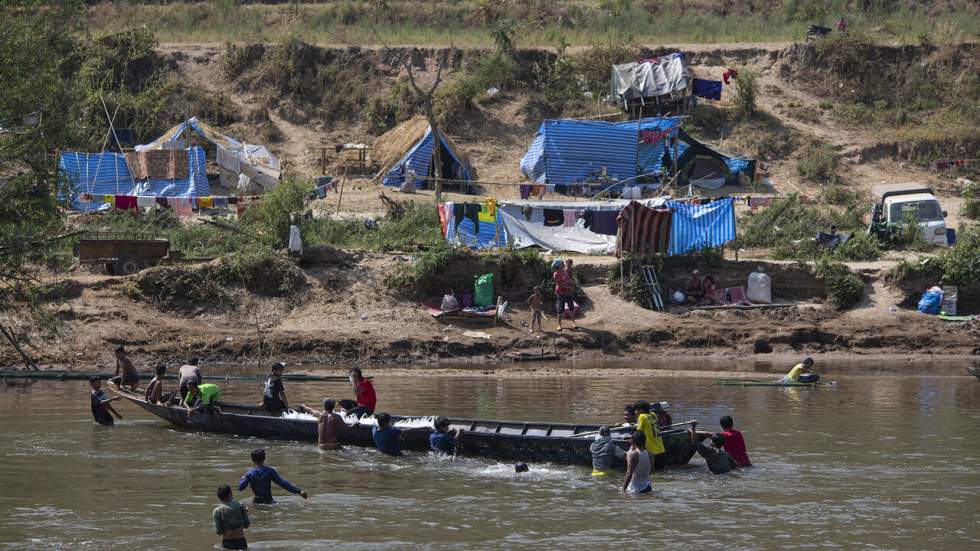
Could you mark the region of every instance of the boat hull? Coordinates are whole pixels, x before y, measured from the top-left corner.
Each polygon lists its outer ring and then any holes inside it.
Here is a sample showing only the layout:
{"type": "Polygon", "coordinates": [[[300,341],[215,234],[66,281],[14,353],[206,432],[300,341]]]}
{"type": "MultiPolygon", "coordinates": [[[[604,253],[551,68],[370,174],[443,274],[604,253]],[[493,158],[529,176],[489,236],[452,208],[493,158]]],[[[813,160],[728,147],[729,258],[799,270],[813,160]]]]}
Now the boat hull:
{"type": "MultiPolygon", "coordinates": [[[[450,428],[464,430],[458,451],[460,455],[487,457],[503,460],[525,462],[549,462],[592,465],[590,446],[595,439],[587,434],[598,430],[599,425],[509,422],[490,420],[462,419],[450,419],[450,428]]],[[[113,387],[115,393],[179,429],[251,437],[317,442],[317,425],[313,420],[291,419],[272,416],[254,405],[219,403],[222,413],[218,415],[196,412],[190,416],[185,408],[149,403],[141,395],[113,387]]],[[[689,462],[694,453],[687,430],[666,430],[662,434],[667,450],[667,465],[682,465],[689,462]]],[[[338,435],[341,444],[368,447],[375,447],[370,425],[355,425],[338,435]]],[[[430,451],[428,439],[431,429],[403,430],[401,437],[404,450],[430,451]]],[[[628,443],[623,436],[613,441],[623,449],[628,449],[628,443]]],[[[392,416],[394,422],[403,418],[392,416]]],[[[613,467],[624,468],[620,462],[613,467]]]]}

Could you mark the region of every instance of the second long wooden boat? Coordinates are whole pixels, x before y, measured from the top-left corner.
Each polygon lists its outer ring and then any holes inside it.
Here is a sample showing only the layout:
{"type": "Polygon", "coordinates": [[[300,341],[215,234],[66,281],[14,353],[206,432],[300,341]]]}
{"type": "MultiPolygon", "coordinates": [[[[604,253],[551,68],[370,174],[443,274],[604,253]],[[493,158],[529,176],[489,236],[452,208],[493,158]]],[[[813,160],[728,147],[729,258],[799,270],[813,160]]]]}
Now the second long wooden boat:
{"type": "MultiPolygon", "coordinates": [[[[589,448],[600,425],[504,421],[457,418],[450,418],[450,429],[460,429],[464,431],[459,450],[460,455],[479,456],[518,462],[549,462],[591,465],[592,458],[589,448]]],[[[218,415],[197,412],[190,416],[185,408],[147,402],[141,394],[111,386],[112,391],[141,408],[180,429],[229,434],[239,436],[317,442],[317,426],[314,420],[276,417],[254,405],[218,402],[222,413],[218,415]]],[[[687,431],[682,428],[662,431],[669,466],[687,464],[695,452],[687,431]]],[[[372,425],[358,424],[339,434],[341,444],[369,447],[375,447],[371,432],[372,425]]],[[[428,438],[431,428],[402,432],[402,445],[405,450],[429,451],[428,438]]],[[[614,432],[614,442],[624,449],[629,448],[625,434],[614,432]]],[[[393,422],[418,418],[392,416],[393,422]]],[[[625,465],[613,465],[621,469],[625,465]]]]}

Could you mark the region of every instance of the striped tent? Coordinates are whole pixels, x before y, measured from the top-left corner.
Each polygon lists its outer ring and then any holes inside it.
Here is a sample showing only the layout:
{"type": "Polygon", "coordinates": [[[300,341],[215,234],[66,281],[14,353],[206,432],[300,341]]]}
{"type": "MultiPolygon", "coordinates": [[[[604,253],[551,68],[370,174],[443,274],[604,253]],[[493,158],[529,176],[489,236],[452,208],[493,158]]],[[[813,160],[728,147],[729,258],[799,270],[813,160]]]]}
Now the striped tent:
{"type": "Polygon", "coordinates": [[[670,244],[668,254],[672,256],[679,255],[706,248],[719,247],[735,239],[736,231],[736,222],[733,198],[727,197],[703,205],[691,204],[675,201],[669,201],[668,206],[673,212],[672,218],[670,244]]]}
{"type": "Polygon", "coordinates": [[[188,149],[188,179],[151,179],[135,180],[123,154],[109,152],[99,153],[59,152],[58,162],[59,176],[64,189],[68,190],[72,210],[83,211],[95,211],[111,208],[111,204],[103,202],[81,203],[78,194],[171,197],[192,197],[209,196],[210,189],[205,170],[205,153],[201,147],[195,146],[188,149]]]}
{"type": "Polygon", "coordinates": [[[492,217],[485,208],[480,211],[476,221],[464,217],[456,224],[453,210],[464,208],[465,203],[445,203],[445,215],[447,223],[445,237],[448,242],[460,244],[472,249],[502,249],[507,246],[507,234],[506,229],[501,219],[500,207],[492,217]]]}
{"type": "Polygon", "coordinates": [[[614,182],[633,179],[640,175],[662,172],[666,140],[675,134],[680,122],[678,118],[662,117],[616,123],[601,121],[588,121],[565,119],[544,121],[528,150],[521,161],[521,172],[527,179],[539,184],[567,185],[576,183],[601,181],[614,182]]]}

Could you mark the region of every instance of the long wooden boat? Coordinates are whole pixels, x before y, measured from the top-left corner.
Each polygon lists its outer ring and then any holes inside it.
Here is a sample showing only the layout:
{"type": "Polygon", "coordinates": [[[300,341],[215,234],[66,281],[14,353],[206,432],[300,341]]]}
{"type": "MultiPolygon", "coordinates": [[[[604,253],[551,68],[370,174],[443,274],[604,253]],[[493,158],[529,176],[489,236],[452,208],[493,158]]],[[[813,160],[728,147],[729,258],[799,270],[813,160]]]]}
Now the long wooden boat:
{"type": "Polygon", "coordinates": [[[836,382],[827,382],[821,381],[808,383],[802,382],[763,381],[761,380],[739,379],[719,379],[714,384],[725,386],[753,386],[776,387],[799,387],[803,388],[826,387],[831,387],[836,386],[836,382]]]}
{"type": "MultiPolygon", "coordinates": [[[[503,460],[525,462],[550,462],[591,465],[592,458],[589,448],[600,425],[590,424],[567,424],[450,418],[450,429],[461,429],[465,432],[460,443],[459,455],[490,457],[503,460]]],[[[316,442],[317,428],[315,421],[275,417],[255,405],[218,402],[222,414],[214,415],[198,412],[190,416],[184,408],[146,402],[143,395],[110,385],[111,390],[137,406],[181,429],[253,437],[316,442]]],[[[681,428],[662,431],[667,454],[667,465],[686,465],[695,452],[687,431],[681,428]]],[[[350,430],[341,432],[339,438],[342,444],[369,447],[374,447],[370,425],[354,425],[350,430]]],[[[428,439],[431,429],[421,429],[402,432],[402,447],[407,450],[426,451],[430,449],[428,439]]],[[[614,442],[624,449],[629,448],[625,434],[613,432],[614,442]]],[[[393,422],[409,418],[392,415],[393,422]]],[[[621,469],[625,465],[613,465],[621,469]]]]}

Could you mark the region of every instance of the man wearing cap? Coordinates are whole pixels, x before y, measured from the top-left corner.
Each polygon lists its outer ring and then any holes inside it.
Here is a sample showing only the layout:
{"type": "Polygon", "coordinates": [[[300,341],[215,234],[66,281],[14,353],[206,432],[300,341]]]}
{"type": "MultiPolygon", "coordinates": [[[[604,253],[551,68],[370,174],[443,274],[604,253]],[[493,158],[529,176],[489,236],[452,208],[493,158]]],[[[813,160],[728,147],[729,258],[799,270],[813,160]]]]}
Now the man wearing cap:
{"type": "Polygon", "coordinates": [[[283,373],[285,366],[284,362],[278,362],[272,366],[271,372],[264,386],[262,402],[258,405],[275,416],[280,416],[284,410],[288,409],[288,403],[281,377],[283,373]]]}

